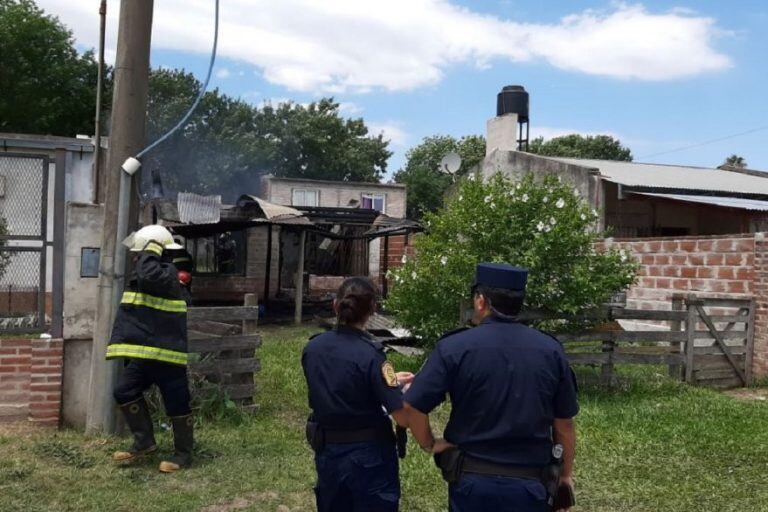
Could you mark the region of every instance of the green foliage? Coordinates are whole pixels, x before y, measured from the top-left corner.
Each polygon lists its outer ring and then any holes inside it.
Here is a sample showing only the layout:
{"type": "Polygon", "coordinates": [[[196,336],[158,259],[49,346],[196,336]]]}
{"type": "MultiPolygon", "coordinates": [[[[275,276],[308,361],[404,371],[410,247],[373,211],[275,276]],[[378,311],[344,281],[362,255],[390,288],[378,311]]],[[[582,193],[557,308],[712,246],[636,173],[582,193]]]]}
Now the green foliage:
{"type": "Polygon", "coordinates": [[[421,219],[425,213],[435,211],[442,206],[445,193],[453,182],[453,178],[437,169],[441,160],[448,152],[456,152],[461,156],[462,164],[456,176],[462,176],[484,159],[486,146],[484,136],[466,136],[459,139],[449,136],[439,135],[425,138],[419,145],[412,148],[406,154],[407,161],[405,167],[397,172],[394,176],[396,182],[405,184],[408,188],[407,203],[407,217],[413,219],[421,219]]]}
{"type": "Polygon", "coordinates": [[[96,463],[94,457],[85,453],[76,445],[54,437],[54,438],[43,441],[35,445],[34,451],[37,455],[51,458],[59,461],[66,465],[79,469],[83,469],[91,467],[96,463]]]}
{"type": "Polygon", "coordinates": [[[744,157],[734,154],[733,154],[726,158],[722,165],[736,168],[741,169],[747,168],[748,165],[744,157]]]}
{"type": "Polygon", "coordinates": [[[592,243],[597,235],[592,229],[598,217],[571,187],[550,176],[539,183],[530,175],[515,183],[497,174],[487,182],[465,179],[444,210],[425,216],[428,233],[415,239],[416,257],[391,272],[392,289],[385,306],[398,316],[399,321],[428,343],[434,342],[442,333],[459,325],[460,307],[470,307],[470,288],[476,264],[480,262],[505,262],[530,269],[525,307],[561,313],[573,313],[602,304],[614,293],[633,284],[637,264],[621,251],[595,252],[592,243]]]}
{"type": "MultiPolygon", "coordinates": [[[[290,102],[257,107],[214,90],[206,93],[187,126],[149,155],[145,168],[160,170],[165,186],[172,190],[184,190],[207,194],[222,193],[229,200],[235,200],[241,193],[258,193],[258,177],[267,172],[283,177],[344,181],[377,181],[384,175],[387,160],[391,155],[382,136],[371,136],[362,119],[344,119],[339,112],[339,104],[331,98],[324,98],[306,106],[290,102]]],[[[192,74],[177,70],[153,70],[150,77],[147,125],[147,141],[155,140],[176,124],[194,100],[202,85],[192,74]]]]}
{"type": "Polygon", "coordinates": [[[94,127],[95,95],[98,66],[91,51],[79,55],[75,48],[71,32],[54,16],[47,15],[31,0],[0,0],[0,92],[0,132],[34,133],[73,136],[79,133],[92,134],[94,127]]]}
{"type": "MultiPolygon", "coordinates": [[[[240,425],[249,418],[249,414],[245,412],[231,399],[220,385],[209,381],[199,375],[190,372],[190,391],[192,398],[191,409],[197,425],[201,425],[205,423],[221,423],[233,425],[240,425]]],[[[153,388],[145,395],[154,424],[158,425],[167,424],[168,420],[163,406],[161,394],[157,388],[153,388]]]]}
{"type": "Polygon", "coordinates": [[[528,152],[547,156],[625,161],[632,161],[633,157],[630,149],[623,146],[619,140],[607,135],[587,136],[575,134],[557,137],[545,141],[542,136],[531,141],[528,152]]]}

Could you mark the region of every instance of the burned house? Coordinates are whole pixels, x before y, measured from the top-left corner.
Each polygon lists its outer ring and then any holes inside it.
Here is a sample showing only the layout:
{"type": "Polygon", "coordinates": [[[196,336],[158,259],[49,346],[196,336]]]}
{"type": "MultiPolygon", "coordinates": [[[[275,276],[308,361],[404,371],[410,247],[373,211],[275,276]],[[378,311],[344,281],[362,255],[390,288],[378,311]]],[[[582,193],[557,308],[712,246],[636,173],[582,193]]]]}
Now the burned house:
{"type": "Polygon", "coordinates": [[[277,311],[281,304],[291,304],[295,297],[299,275],[304,296],[310,300],[324,300],[331,296],[345,276],[366,275],[375,279],[386,289],[385,273],[391,260],[401,258],[406,238],[420,229],[418,224],[401,218],[405,210],[405,187],[398,185],[360,184],[277,179],[268,177],[265,185],[269,195],[293,204],[281,205],[257,196],[242,195],[235,205],[219,205],[216,222],[185,222],[179,212],[184,207],[165,201],[154,204],[160,219],[182,237],[195,262],[194,295],[198,303],[215,304],[240,303],[245,293],[255,293],[265,308],[277,311]],[[394,212],[398,217],[388,215],[380,210],[394,212]]]}

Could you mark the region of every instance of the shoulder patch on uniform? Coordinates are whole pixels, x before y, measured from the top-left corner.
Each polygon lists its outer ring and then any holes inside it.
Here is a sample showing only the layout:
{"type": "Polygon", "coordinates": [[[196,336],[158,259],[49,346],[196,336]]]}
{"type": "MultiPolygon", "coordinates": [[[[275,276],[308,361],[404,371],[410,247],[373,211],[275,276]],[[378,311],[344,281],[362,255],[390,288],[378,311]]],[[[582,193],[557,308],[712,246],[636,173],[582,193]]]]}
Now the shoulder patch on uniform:
{"type": "Polygon", "coordinates": [[[471,329],[471,327],[465,327],[467,326],[463,327],[462,327],[451,330],[443,334],[438,340],[441,340],[448,337],[461,332],[471,329]]]}
{"type": "Polygon", "coordinates": [[[394,369],[392,365],[389,361],[385,361],[382,365],[381,369],[383,378],[386,384],[390,387],[398,387],[399,383],[394,369]]]}

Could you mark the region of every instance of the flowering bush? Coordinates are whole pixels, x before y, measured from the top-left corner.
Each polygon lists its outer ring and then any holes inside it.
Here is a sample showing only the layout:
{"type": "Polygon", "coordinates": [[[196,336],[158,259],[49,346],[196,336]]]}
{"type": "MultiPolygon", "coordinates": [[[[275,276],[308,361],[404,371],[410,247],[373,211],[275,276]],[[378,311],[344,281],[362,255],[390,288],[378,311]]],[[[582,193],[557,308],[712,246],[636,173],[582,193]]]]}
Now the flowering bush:
{"type": "Polygon", "coordinates": [[[569,314],[600,305],[618,291],[625,289],[634,282],[637,264],[621,251],[596,252],[591,244],[598,235],[593,228],[598,217],[570,186],[551,176],[537,183],[530,174],[517,183],[498,174],[486,182],[469,179],[464,180],[442,210],[424,217],[427,233],[414,240],[415,257],[389,273],[392,289],[385,306],[395,314],[402,325],[410,329],[427,344],[433,343],[442,333],[460,324],[461,308],[470,306],[470,289],[477,262],[504,262],[530,269],[525,307],[569,314]]]}

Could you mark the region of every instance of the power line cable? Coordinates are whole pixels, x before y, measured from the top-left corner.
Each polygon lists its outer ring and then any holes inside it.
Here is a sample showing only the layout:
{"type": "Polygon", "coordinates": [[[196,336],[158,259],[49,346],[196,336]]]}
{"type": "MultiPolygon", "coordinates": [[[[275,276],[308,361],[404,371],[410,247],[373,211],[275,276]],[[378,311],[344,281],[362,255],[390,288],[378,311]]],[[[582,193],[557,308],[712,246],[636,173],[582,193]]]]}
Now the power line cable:
{"type": "Polygon", "coordinates": [[[708,140],[706,141],[678,148],[655,153],[638,157],[638,159],[645,159],[686,150],[704,146],[709,144],[726,140],[757,132],[768,129],[768,125],[755,128],[749,130],[726,136],[708,140]]]}
{"type": "Polygon", "coordinates": [[[209,83],[214,65],[217,52],[217,48],[219,29],[219,0],[215,0],[215,25],[213,45],[207,75],[198,95],[189,109],[182,119],[172,128],[154,142],[139,152],[135,157],[139,159],[153,149],[163,142],[179,129],[184,126],[202,99],[205,93],[209,83]]]}

